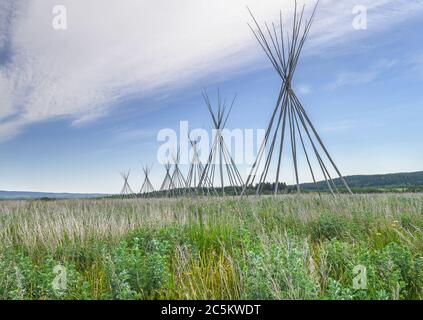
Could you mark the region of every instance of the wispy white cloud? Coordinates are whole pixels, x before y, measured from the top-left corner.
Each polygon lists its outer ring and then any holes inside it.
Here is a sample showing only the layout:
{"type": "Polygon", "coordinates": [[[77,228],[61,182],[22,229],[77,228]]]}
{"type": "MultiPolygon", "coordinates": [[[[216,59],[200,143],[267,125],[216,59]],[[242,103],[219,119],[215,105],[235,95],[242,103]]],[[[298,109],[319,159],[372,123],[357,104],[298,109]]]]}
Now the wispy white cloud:
{"type": "Polygon", "coordinates": [[[417,74],[421,77],[423,77],[423,52],[419,53],[417,53],[412,56],[407,57],[406,64],[407,69],[412,71],[413,73],[417,74]]]}
{"type": "Polygon", "coordinates": [[[297,89],[299,94],[306,95],[310,94],[312,91],[311,87],[309,86],[311,85],[305,84],[300,84],[296,86],[297,89]]]}
{"type": "Polygon", "coordinates": [[[350,86],[367,84],[386,74],[389,71],[397,65],[397,60],[381,60],[371,67],[364,70],[359,71],[355,71],[343,72],[338,75],[336,80],[328,84],[326,87],[329,90],[334,90],[346,86],[350,86]]]}
{"type": "Polygon", "coordinates": [[[11,24],[12,22],[11,20],[13,15],[15,3],[12,1],[4,1],[0,2],[0,53],[5,46],[8,40],[9,32],[11,28],[11,24]]]}
{"type": "Polygon", "coordinates": [[[8,116],[12,114],[13,113],[12,96],[12,90],[11,83],[9,82],[7,77],[0,71],[0,91],[1,103],[2,107],[0,109],[0,119],[8,116]]]}
{"type": "MultiPolygon", "coordinates": [[[[151,95],[163,88],[171,89],[180,88],[221,71],[234,72],[249,70],[256,60],[266,63],[245,23],[250,19],[244,6],[251,6],[259,20],[277,20],[279,9],[292,11],[293,1],[263,0],[180,0],[176,1],[164,0],[150,1],[128,0],[124,2],[115,0],[63,0],[59,2],[68,8],[68,31],[57,31],[52,28],[52,9],[58,1],[2,0],[0,8],[0,58],[7,42],[7,59],[0,61],[0,139],[9,139],[32,123],[54,118],[68,118],[74,124],[84,124],[105,115],[113,107],[120,106],[119,102],[129,97],[151,95]]],[[[322,2],[320,13],[308,45],[308,53],[317,51],[329,43],[344,41],[355,32],[351,26],[353,1],[340,1],[330,0],[322,2]]],[[[362,4],[369,6],[371,12],[368,35],[375,31],[394,25],[403,19],[422,11],[421,1],[362,0],[362,4]],[[392,3],[396,3],[394,12],[392,3]]]]}
{"type": "Polygon", "coordinates": [[[157,133],[157,130],[147,129],[118,129],[113,132],[113,136],[112,141],[114,143],[120,143],[130,141],[139,141],[137,142],[153,137],[155,137],[157,133]]]}
{"type": "Polygon", "coordinates": [[[320,128],[321,133],[332,133],[330,134],[336,133],[347,132],[355,130],[359,130],[380,128],[386,126],[386,123],[382,121],[373,121],[370,123],[362,120],[362,119],[355,118],[353,119],[342,119],[332,122],[328,123],[320,128]]]}

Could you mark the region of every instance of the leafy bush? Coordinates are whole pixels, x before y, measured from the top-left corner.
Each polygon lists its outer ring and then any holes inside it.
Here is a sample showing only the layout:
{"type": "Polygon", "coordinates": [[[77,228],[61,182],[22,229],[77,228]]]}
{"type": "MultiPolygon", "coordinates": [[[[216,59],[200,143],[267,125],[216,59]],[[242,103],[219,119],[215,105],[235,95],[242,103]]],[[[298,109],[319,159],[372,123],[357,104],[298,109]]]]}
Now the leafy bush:
{"type": "Polygon", "coordinates": [[[26,299],[84,299],[88,298],[89,292],[89,284],[83,280],[81,274],[77,272],[74,266],[70,263],[65,263],[53,260],[53,258],[47,256],[41,263],[34,263],[29,257],[19,253],[13,254],[10,252],[3,252],[0,256],[0,295],[1,299],[17,299],[21,300],[26,299]],[[54,287],[53,282],[58,275],[55,271],[55,267],[59,265],[63,266],[66,273],[66,287],[62,290],[54,287]]]}
{"type": "Polygon", "coordinates": [[[326,289],[326,297],[330,299],[421,299],[423,285],[422,268],[423,258],[417,254],[413,254],[409,249],[396,243],[391,243],[380,250],[370,250],[364,245],[353,245],[335,240],[333,240],[324,244],[324,250],[328,251],[327,260],[330,269],[328,285],[326,289]],[[366,269],[367,289],[363,290],[355,290],[352,285],[354,276],[353,270],[356,265],[363,265],[366,269]]]}
{"type": "Polygon", "coordinates": [[[310,270],[308,250],[307,246],[298,242],[298,241],[286,238],[287,243],[264,245],[259,250],[246,252],[246,262],[243,266],[242,271],[244,275],[244,294],[246,299],[312,299],[317,297],[318,286],[310,270]]]}
{"type": "Polygon", "coordinates": [[[335,238],[339,238],[346,234],[348,228],[349,222],[343,217],[339,215],[325,212],[320,215],[315,223],[312,227],[311,233],[314,239],[319,240],[331,239],[335,238]]]}
{"type": "Polygon", "coordinates": [[[112,298],[123,299],[156,298],[160,296],[160,290],[164,288],[168,283],[170,278],[169,265],[169,243],[165,241],[152,240],[147,242],[135,237],[130,243],[122,242],[110,257],[105,257],[109,263],[107,269],[111,286],[112,298]]]}

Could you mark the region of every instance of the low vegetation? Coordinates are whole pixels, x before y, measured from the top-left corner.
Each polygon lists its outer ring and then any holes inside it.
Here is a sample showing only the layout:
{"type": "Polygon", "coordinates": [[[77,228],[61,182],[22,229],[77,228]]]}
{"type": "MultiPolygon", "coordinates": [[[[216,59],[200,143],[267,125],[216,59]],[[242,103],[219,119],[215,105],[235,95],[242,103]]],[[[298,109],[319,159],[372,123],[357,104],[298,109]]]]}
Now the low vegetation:
{"type": "Polygon", "coordinates": [[[48,201],[5,201],[0,203],[0,299],[8,299],[423,299],[423,198],[420,194],[340,196],[336,199],[328,195],[310,195],[236,199],[115,199],[48,201]],[[365,267],[365,290],[354,286],[354,279],[364,274],[354,273],[357,266],[365,267]],[[54,285],[58,278],[57,266],[63,266],[66,274],[65,288],[54,285]]]}

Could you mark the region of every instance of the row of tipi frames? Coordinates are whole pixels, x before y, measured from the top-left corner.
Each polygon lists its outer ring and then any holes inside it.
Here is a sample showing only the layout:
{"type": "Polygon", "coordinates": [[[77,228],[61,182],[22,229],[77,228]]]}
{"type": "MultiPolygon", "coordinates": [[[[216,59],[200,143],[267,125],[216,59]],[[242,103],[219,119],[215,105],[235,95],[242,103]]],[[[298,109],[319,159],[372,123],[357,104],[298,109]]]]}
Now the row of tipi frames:
{"type": "MultiPolygon", "coordinates": [[[[143,167],[144,179],[141,188],[138,194],[141,196],[150,196],[155,194],[155,191],[153,186],[149,177],[151,171],[151,167],[145,166],[143,167]]],[[[130,170],[123,172],[121,172],[121,176],[124,182],[120,194],[122,198],[127,198],[136,197],[136,194],[131,187],[129,183],[130,170]]]]}

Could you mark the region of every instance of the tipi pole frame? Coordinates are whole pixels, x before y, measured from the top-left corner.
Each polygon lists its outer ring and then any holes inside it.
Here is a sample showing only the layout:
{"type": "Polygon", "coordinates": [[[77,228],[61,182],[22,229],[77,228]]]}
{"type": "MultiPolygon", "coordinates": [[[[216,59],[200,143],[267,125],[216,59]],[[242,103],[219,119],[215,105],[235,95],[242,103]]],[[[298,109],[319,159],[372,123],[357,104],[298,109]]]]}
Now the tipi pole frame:
{"type": "Polygon", "coordinates": [[[325,180],[331,193],[334,194],[334,189],[338,194],[338,189],[313,139],[312,134],[326,157],[347,190],[351,195],[352,192],[334,161],[291,86],[292,81],[299,59],[302,50],[311,28],[316,12],[319,0],[316,4],[309,19],[304,21],[305,4],[299,13],[296,0],[295,0],[294,17],[291,33],[284,34],[284,29],[281,12],[279,17],[280,27],[280,36],[277,31],[274,22],[270,26],[265,22],[265,29],[261,28],[250,9],[248,9],[255,25],[256,31],[249,23],[249,26],[267,57],[281,78],[282,82],[278,98],[267,127],[265,136],[262,142],[255,160],[242,190],[242,196],[246,193],[247,188],[252,187],[255,180],[267,146],[271,148],[266,156],[265,163],[256,187],[256,195],[260,194],[268,176],[275,150],[276,141],[280,132],[280,140],[277,160],[276,176],[274,190],[276,196],[279,191],[279,181],[282,165],[286,126],[288,126],[288,131],[297,192],[301,193],[298,152],[302,148],[313,181],[319,194],[320,194],[312,164],[305,145],[300,124],[308,137],[325,180]]]}

